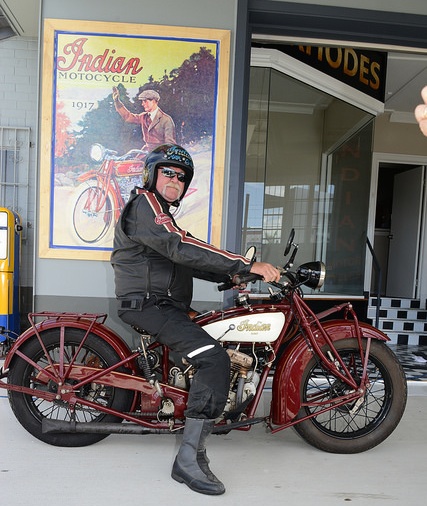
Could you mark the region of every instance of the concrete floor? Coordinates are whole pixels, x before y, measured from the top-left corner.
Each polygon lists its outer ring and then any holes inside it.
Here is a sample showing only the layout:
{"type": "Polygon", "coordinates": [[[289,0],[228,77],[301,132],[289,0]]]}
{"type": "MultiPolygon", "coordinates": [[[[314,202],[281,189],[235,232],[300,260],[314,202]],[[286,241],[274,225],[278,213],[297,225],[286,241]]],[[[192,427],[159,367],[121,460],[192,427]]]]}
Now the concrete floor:
{"type": "Polygon", "coordinates": [[[170,471],[179,443],[179,436],[155,435],[145,436],[113,435],[92,446],[80,448],[60,448],[47,445],[30,436],[16,421],[3,391],[0,391],[0,499],[3,506],[75,506],[79,505],[112,506],[189,504],[193,506],[216,504],[235,506],[240,505],[282,506],[363,505],[385,504],[408,506],[424,506],[426,502],[424,487],[427,481],[427,382],[410,382],[408,405],[402,421],[395,431],[382,445],[365,453],[353,455],[338,455],[325,453],[311,447],[300,438],[292,428],[273,435],[266,433],[263,425],[255,426],[247,433],[233,432],[225,436],[212,436],[208,446],[212,469],[226,485],[226,494],[214,498],[198,494],[171,479],[170,471]]]}

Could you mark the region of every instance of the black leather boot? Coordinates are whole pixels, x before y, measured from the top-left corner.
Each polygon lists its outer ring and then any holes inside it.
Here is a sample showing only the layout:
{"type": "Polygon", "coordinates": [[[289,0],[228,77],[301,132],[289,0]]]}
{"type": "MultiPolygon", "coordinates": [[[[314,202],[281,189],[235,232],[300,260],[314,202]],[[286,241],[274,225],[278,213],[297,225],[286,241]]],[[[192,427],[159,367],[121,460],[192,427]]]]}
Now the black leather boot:
{"type": "Polygon", "coordinates": [[[197,460],[199,465],[202,470],[211,481],[217,483],[221,483],[219,479],[215,476],[209,467],[210,460],[207,455],[206,448],[206,441],[207,437],[211,434],[215,421],[213,420],[205,420],[202,431],[197,451],[197,460]]]}
{"type": "Polygon", "coordinates": [[[219,495],[225,493],[225,487],[212,473],[209,468],[205,448],[205,442],[207,437],[211,432],[214,424],[214,420],[187,418],[184,430],[182,443],[175,460],[172,471],[172,478],[181,483],[185,483],[189,488],[197,492],[209,495],[219,495]]]}

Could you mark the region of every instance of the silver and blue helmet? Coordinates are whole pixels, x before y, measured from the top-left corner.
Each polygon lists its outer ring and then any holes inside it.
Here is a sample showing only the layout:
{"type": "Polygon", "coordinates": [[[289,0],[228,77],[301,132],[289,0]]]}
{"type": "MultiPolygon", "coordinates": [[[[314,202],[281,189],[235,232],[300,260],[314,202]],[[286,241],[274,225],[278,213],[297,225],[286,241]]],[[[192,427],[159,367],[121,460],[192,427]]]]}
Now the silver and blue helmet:
{"type": "Polygon", "coordinates": [[[149,153],[148,154],[145,161],[143,176],[143,187],[149,191],[155,192],[156,187],[158,167],[168,167],[168,166],[181,168],[187,176],[182,194],[178,202],[181,201],[187,191],[194,174],[194,165],[191,155],[182,147],[176,144],[163,144],[158,146],[149,153]]]}

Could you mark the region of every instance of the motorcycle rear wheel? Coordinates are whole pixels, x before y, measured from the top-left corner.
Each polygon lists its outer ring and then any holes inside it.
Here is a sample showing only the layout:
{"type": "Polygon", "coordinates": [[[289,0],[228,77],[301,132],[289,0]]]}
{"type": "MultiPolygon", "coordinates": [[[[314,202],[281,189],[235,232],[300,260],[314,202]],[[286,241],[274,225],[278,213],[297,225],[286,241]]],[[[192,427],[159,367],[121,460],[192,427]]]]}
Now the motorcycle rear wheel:
{"type": "MultiPolygon", "coordinates": [[[[8,394],[11,407],[17,419],[25,429],[39,440],[52,445],[66,447],[77,447],[91,445],[105,438],[109,434],[75,433],[42,433],[42,418],[48,418],[53,420],[72,421],[70,407],[66,402],[60,400],[51,402],[38,397],[10,390],[8,394]]],[[[132,392],[104,385],[101,378],[99,383],[92,383],[84,386],[77,395],[118,411],[130,411],[133,396],[132,392]]],[[[76,364],[84,364],[93,367],[106,368],[118,362],[119,358],[113,349],[96,335],[90,334],[83,345],[77,356],[76,364]]],[[[40,390],[56,391],[58,384],[51,381],[47,382],[39,380],[40,374],[38,369],[22,358],[16,355],[11,364],[8,379],[9,384],[17,385],[40,390]]],[[[120,423],[123,419],[76,403],[75,408],[75,421],[80,422],[91,422],[120,423]]],[[[73,328],[65,328],[65,341],[63,359],[65,372],[67,364],[75,354],[85,334],[84,330],[73,328]]],[[[49,329],[41,333],[42,340],[53,364],[58,364],[60,360],[60,329],[49,329]]],[[[22,353],[41,368],[51,367],[37,338],[35,337],[20,347],[22,353]]],[[[69,378],[62,384],[72,384],[73,380],[69,378]]]]}
{"type": "MultiPolygon", "coordinates": [[[[362,403],[358,405],[354,402],[337,407],[299,423],[294,426],[301,437],[311,445],[326,452],[346,454],[357,453],[371,449],[384,441],[395,429],[404,413],[407,397],[407,385],[404,371],[396,356],[384,342],[372,340],[368,363],[369,384],[362,403]]],[[[314,399],[318,402],[327,401],[349,392],[349,387],[324,368],[313,358],[307,366],[303,374],[301,391],[302,401],[307,403],[314,399]]],[[[356,338],[335,342],[335,346],[354,379],[360,379],[362,364],[356,338]]],[[[298,419],[319,411],[323,408],[313,406],[304,406],[300,411],[298,419]]]]}

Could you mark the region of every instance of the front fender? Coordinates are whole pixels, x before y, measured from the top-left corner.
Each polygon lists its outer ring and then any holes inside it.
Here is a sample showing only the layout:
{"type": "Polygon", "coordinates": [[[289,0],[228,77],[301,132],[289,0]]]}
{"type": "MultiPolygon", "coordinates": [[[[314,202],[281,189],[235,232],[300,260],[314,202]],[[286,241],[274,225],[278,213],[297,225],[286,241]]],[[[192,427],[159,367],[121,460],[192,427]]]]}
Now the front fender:
{"type": "MultiPolygon", "coordinates": [[[[36,330],[39,334],[46,330],[50,329],[73,328],[80,329],[87,331],[92,323],[92,321],[80,317],[77,315],[70,315],[69,319],[65,318],[57,319],[47,319],[35,325],[35,328],[31,327],[21,334],[12,347],[5,359],[3,370],[7,370],[17,350],[27,341],[37,335],[36,330]]],[[[120,358],[121,360],[131,355],[131,351],[127,344],[122,340],[120,336],[104,324],[95,322],[90,332],[101,338],[111,346],[120,358]]],[[[129,363],[128,366],[135,372],[133,364],[129,363]]]]}
{"type": "MultiPolygon", "coordinates": [[[[283,425],[293,420],[297,415],[301,407],[301,381],[303,373],[309,362],[313,356],[303,336],[300,334],[283,353],[278,362],[274,375],[272,389],[271,420],[274,425],[283,425]]],[[[333,342],[341,340],[355,337],[354,324],[351,320],[331,320],[322,323],[322,326],[328,334],[333,342]]],[[[383,332],[363,322],[359,322],[360,329],[363,337],[367,338],[371,338],[383,341],[388,341],[389,339],[383,332]]],[[[321,347],[325,344],[324,339],[315,331],[314,333],[321,347]]]]}

